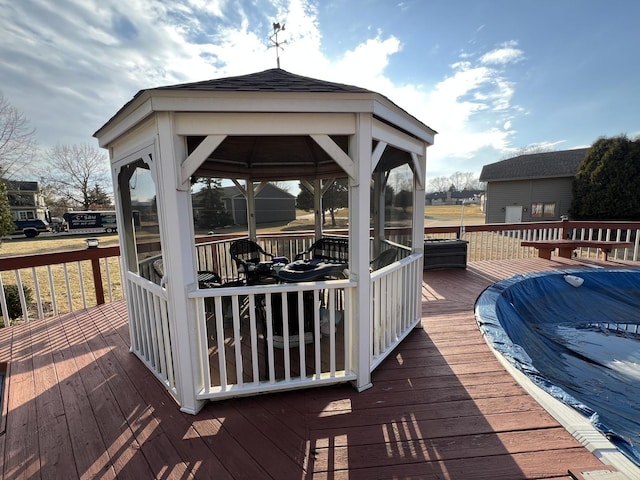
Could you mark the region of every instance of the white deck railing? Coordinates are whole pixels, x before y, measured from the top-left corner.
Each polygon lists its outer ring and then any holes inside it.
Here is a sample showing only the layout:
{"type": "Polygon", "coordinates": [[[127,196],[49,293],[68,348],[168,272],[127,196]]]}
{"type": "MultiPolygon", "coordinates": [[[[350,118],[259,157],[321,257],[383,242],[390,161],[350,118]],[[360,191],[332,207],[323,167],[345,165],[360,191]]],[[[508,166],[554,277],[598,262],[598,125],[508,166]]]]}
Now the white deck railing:
{"type": "MultiPolygon", "coordinates": [[[[523,240],[541,240],[568,239],[629,241],[633,243],[633,248],[615,249],[608,255],[610,259],[634,261],[640,261],[640,222],[589,222],[568,221],[564,222],[544,222],[507,224],[471,225],[462,227],[425,227],[425,236],[432,239],[462,239],[468,241],[468,261],[500,260],[536,257],[538,253],[534,247],[522,247],[519,243],[523,240]]],[[[581,248],[574,251],[577,258],[598,259],[599,251],[595,248],[581,248]]]]}
{"type": "Polygon", "coordinates": [[[386,267],[371,273],[371,349],[370,368],[372,372],[422,319],[421,306],[421,290],[412,287],[422,284],[423,256],[414,254],[386,267]]]}
{"type": "Polygon", "coordinates": [[[107,302],[123,299],[122,279],[120,272],[120,253],[118,247],[107,247],[18,257],[0,258],[0,308],[3,315],[3,326],[7,326],[15,321],[24,322],[80,310],[107,302]]]}
{"type": "Polygon", "coordinates": [[[136,300],[128,302],[129,314],[129,323],[131,343],[131,349],[166,387],[175,397],[176,389],[171,343],[171,332],[175,326],[170,325],[168,311],[166,290],[153,282],[130,272],[126,273],[127,298],[136,300]]]}
{"type": "Polygon", "coordinates": [[[200,362],[204,377],[204,387],[198,395],[198,399],[214,399],[354,380],[356,375],[351,371],[350,354],[352,319],[350,314],[351,292],[356,283],[346,280],[333,280],[320,282],[198,289],[191,291],[188,295],[195,303],[200,344],[200,362]]]}
{"type": "MultiPolygon", "coordinates": [[[[75,311],[108,301],[115,301],[124,298],[118,246],[59,253],[0,258],[0,307],[3,312],[17,310],[15,321],[27,321],[75,311]],[[15,286],[18,297],[10,309],[5,287],[15,286]]],[[[611,260],[640,261],[640,222],[583,222],[570,221],[509,224],[480,225],[440,227],[425,227],[425,237],[434,239],[443,238],[461,238],[468,241],[467,261],[495,260],[536,257],[538,252],[532,247],[520,247],[520,240],[540,240],[566,238],[574,239],[627,241],[633,243],[633,248],[615,249],[608,255],[611,260]]],[[[223,278],[237,278],[237,269],[227,254],[231,239],[211,240],[203,238],[195,245],[199,270],[217,271],[223,278]]],[[[292,259],[297,253],[306,249],[313,241],[312,231],[293,234],[277,234],[261,236],[258,241],[267,250],[292,259]]],[[[391,241],[401,245],[407,229],[387,229],[386,236],[391,241]]],[[[598,258],[598,250],[594,248],[581,248],[574,251],[577,258],[598,258]]],[[[11,322],[4,316],[4,326],[11,322]]],[[[401,259],[406,252],[399,250],[401,259]]]]}

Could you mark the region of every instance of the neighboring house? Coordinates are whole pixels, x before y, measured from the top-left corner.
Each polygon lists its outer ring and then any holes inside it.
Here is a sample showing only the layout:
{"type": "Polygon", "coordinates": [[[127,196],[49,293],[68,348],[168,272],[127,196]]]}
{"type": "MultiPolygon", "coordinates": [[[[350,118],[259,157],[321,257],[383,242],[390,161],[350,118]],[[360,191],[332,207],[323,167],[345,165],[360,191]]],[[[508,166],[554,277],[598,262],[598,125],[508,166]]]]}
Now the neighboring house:
{"type": "Polygon", "coordinates": [[[8,201],[14,220],[25,220],[38,219],[50,221],[50,217],[48,209],[45,203],[44,196],[39,189],[38,182],[30,181],[6,181],[8,201]]]}
{"type": "MultiPolygon", "coordinates": [[[[279,222],[286,222],[295,220],[296,216],[295,206],[296,202],[296,197],[281,189],[269,183],[267,183],[256,195],[255,209],[256,223],[261,224],[279,222]]],[[[223,192],[222,197],[225,207],[225,211],[233,218],[233,224],[240,225],[247,225],[247,207],[246,198],[236,186],[222,187],[223,192]]],[[[194,193],[194,204],[196,204],[198,193],[194,193]]],[[[194,215],[197,215],[197,210],[194,206],[194,215]]]]}
{"type": "Polygon", "coordinates": [[[484,191],[480,190],[465,190],[461,191],[432,192],[425,194],[425,205],[458,205],[465,204],[480,203],[480,199],[484,191]]]}
{"type": "Polygon", "coordinates": [[[486,223],[509,223],[560,220],[562,216],[568,215],[572,199],[572,184],[576,174],[589,149],[579,149],[522,155],[484,166],[479,181],[487,183],[486,191],[485,212],[486,223]]]}

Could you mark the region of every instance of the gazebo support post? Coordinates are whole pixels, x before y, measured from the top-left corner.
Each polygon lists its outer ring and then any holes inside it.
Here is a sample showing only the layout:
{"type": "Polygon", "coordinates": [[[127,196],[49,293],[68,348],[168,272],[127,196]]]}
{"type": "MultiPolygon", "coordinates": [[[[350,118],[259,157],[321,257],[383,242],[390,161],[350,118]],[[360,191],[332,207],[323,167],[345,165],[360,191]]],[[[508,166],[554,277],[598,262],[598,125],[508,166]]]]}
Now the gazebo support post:
{"type": "Polygon", "coordinates": [[[353,311],[352,339],[354,343],[353,354],[353,365],[357,378],[354,386],[358,391],[362,391],[372,386],[371,379],[371,321],[370,292],[371,288],[369,266],[370,194],[372,127],[371,116],[363,114],[358,114],[356,124],[356,134],[350,137],[349,144],[349,156],[354,160],[357,167],[356,172],[356,178],[350,178],[349,201],[349,236],[351,245],[350,254],[350,266],[351,278],[357,282],[352,305],[353,311]]]}
{"type": "MultiPolygon", "coordinates": [[[[412,253],[422,255],[424,252],[424,223],[426,170],[426,146],[422,155],[412,155],[414,165],[413,172],[413,209],[412,232],[412,253]]],[[[422,268],[417,272],[416,285],[422,285],[422,268]]],[[[421,297],[418,293],[416,300],[416,311],[421,312],[421,297]]],[[[417,322],[416,328],[421,328],[421,322],[417,322]]]]}
{"type": "Polygon", "coordinates": [[[314,217],[315,239],[317,240],[321,238],[323,233],[322,210],[322,194],[323,196],[321,180],[322,179],[316,178],[313,185],[314,205],[314,217]]]}
{"type": "Polygon", "coordinates": [[[184,212],[192,212],[191,194],[189,182],[183,184],[178,176],[179,170],[174,166],[182,163],[176,159],[183,159],[187,157],[184,144],[173,130],[172,113],[158,113],[159,149],[159,158],[156,165],[157,173],[158,191],[163,195],[158,195],[160,231],[164,255],[165,271],[173,273],[174,277],[168,279],[169,284],[167,289],[169,316],[175,334],[171,339],[175,370],[176,388],[181,411],[192,414],[197,414],[206,402],[196,399],[196,393],[203,387],[203,377],[199,363],[199,356],[193,353],[199,351],[198,335],[196,322],[192,321],[196,316],[194,301],[187,299],[186,292],[188,286],[196,284],[195,270],[196,260],[193,246],[194,230],[192,215],[184,212]]]}
{"type": "Polygon", "coordinates": [[[248,234],[250,240],[256,241],[257,237],[257,233],[255,211],[255,192],[254,188],[253,181],[247,178],[246,183],[246,194],[247,212],[248,234]]]}
{"type": "Polygon", "coordinates": [[[374,180],[373,203],[374,201],[373,214],[374,215],[373,222],[373,247],[372,257],[375,258],[381,253],[381,244],[384,238],[385,205],[385,197],[386,177],[383,172],[377,171],[373,175],[374,180]]]}

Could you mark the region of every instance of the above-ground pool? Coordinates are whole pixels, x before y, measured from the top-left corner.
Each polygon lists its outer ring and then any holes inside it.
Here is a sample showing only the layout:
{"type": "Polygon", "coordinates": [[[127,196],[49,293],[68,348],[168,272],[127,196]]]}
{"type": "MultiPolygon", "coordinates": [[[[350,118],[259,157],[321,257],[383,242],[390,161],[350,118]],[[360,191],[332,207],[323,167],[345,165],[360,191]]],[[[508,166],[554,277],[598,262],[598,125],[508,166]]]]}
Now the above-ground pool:
{"type": "Polygon", "coordinates": [[[640,270],[622,270],[594,269],[590,270],[570,270],[519,275],[497,283],[485,290],[476,301],[475,312],[478,325],[489,343],[511,363],[545,391],[589,417],[594,427],[605,435],[620,451],[636,464],[640,466],[640,270]]]}

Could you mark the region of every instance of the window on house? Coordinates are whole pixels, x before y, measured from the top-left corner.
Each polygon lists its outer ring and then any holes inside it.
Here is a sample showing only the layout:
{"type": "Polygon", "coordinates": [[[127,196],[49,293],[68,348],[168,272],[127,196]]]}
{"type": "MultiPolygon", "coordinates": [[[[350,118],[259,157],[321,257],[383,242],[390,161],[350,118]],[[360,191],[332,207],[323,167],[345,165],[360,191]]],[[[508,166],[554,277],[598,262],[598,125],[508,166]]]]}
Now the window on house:
{"type": "Polygon", "coordinates": [[[555,202],[546,202],[548,203],[544,203],[543,212],[543,216],[546,217],[554,217],[555,215],[555,209],[556,205],[555,202]]]}
{"type": "Polygon", "coordinates": [[[542,217],[543,213],[543,207],[544,209],[543,203],[532,203],[531,208],[531,216],[537,218],[538,218],[542,217]]]}
{"type": "Polygon", "coordinates": [[[547,218],[551,217],[555,217],[555,213],[556,203],[554,202],[539,202],[535,203],[532,203],[531,208],[531,217],[538,218],[546,217],[547,218]]]}
{"type": "Polygon", "coordinates": [[[18,219],[21,220],[26,220],[27,218],[27,212],[21,211],[19,212],[18,213],[18,219]]]}

